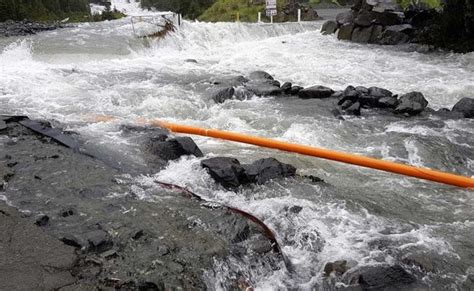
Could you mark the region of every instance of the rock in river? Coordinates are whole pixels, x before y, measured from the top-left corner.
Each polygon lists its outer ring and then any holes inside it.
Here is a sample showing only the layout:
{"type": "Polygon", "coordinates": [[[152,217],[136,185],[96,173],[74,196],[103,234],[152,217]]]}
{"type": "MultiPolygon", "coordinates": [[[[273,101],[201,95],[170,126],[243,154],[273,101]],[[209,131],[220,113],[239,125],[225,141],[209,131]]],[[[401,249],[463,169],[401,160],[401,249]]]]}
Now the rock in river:
{"type": "Polygon", "coordinates": [[[474,98],[469,98],[465,97],[467,98],[463,98],[455,104],[452,110],[453,112],[457,112],[462,113],[465,118],[474,118],[474,98]]]}
{"type": "Polygon", "coordinates": [[[395,113],[399,113],[403,114],[406,113],[410,115],[416,115],[420,113],[427,107],[428,103],[428,102],[424,97],[422,93],[418,92],[412,92],[405,94],[400,97],[398,102],[399,104],[398,105],[395,109],[395,113]]]}
{"type": "Polygon", "coordinates": [[[329,98],[334,92],[332,89],[324,86],[314,86],[312,87],[306,88],[299,91],[298,96],[303,99],[310,99],[315,98],[320,99],[325,98],[329,98]]]}

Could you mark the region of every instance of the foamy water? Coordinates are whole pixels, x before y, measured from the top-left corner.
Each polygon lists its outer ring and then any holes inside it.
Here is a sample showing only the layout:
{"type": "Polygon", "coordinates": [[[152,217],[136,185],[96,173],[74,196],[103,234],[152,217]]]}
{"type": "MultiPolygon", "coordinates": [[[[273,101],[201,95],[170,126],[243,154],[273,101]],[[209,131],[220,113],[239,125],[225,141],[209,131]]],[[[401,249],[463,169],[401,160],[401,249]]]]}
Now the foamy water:
{"type": "MultiPolygon", "coordinates": [[[[474,122],[470,120],[446,120],[423,118],[402,119],[371,115],[339,121],[329,113],[330,106],[314,100],[263,98],[214,104],[209,95],[211,81],[228,76],[245,75],[254,70],[265,70],[281,81],[288,81],[304,86],[319,84],[342,90],[348,85],[380,86],[399,94],[415,90],[423,92],[433,108],[452,107],[456,101],[474,92],[474,54],[422,54],[404,48],[363,45],[337,41],[333,36],[323,36],[319,33],[320,23],[270,25],[186,22],[176,33],[159,43],[134,39],[130,19],[105,23],[88,24],[19,39],[0,39],[0,112],[10,114],[26,114],[33,118],[56,119],[82,134],[94,145],[107,151],[128,154],[133,160],[133,143],[120,134],[118,123],[135,121],[138,117],[153,118],[236,131],[351,152],[453,172],[469,176],[474,175],[474,122]],[[98,115],[114,115],[119,121],[108,123],[87,123],[98,115]],[[196,58],[197,63],[185,62],[196,58]]],[[[219,187],[199,165],[200,158],[184,158],[170,163],[166,169],[152,176],[138,177],[136,187],[149,187],[155,179],[188,187],[208,199],[241,208],[261,218],[276,234],[296,271],[292,274],[283,269],[254,274],[252,281],[259,290],[290,288],[311,289],[321,282],[325,262],[344,259],[355,265],[369,265],[383,262],[398,263],[408,254],[425,254],[434,260],[450,262],[437,273],[425,273],[424,282],[436,289],[460,289],[466,273],[472,265],[474,196],[472,191],[445,186],[340,164],[237,144],[196,137],[196,141],[207,157],[223,155],[237,157],[243,162],[271,156],[296,166],[299,173],[320,176],[330,185],[315,184],[302,180],[283,180],[231,193],[219,187]],[[296,205],[304,208],[299,214],[290,213],[287,208],[296,205]],[[386,248],[378,248],[376,241],[383,241],[386,248]]],[[[225,273],[216,279],[225,281],[225,273]]]]}

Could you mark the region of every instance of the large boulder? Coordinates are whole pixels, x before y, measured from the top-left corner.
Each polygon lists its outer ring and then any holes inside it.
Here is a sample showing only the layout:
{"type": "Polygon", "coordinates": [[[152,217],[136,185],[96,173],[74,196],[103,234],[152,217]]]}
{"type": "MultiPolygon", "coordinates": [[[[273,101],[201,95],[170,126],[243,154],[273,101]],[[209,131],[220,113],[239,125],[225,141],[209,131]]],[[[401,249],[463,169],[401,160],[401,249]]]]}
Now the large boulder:
{"type": "Polygon", "coordinates": [[[178,159],[180,157],[186,155],[193,155],[197,157],[202,157],[203,155],[201,151],[195,143],[190,137],[178,137],[169,139],[165,136],[161,136],[156,138],[152,138],[146,146],[146,150],[150,153],[166,161],[178,159]]]}
{"type": "Polygon", "coordinates": [[[351,9],[350,11],[348,11],[337,14],[336,18],[336,22],[340,25],[350,24],[353,23],[354,19],[354,13],[351,9]]]}
{"type": "Polygon", "coordinates": [[[296,168],[291,165],[282,163],[274,158],[268,158],[264,159],[260,159],[249,165],[244,166],[246,174],[250,182],[262,184],[272,179],[279,178],[287,177],[291,177],[295,176],[296,168]]]}
{"type": "Polygon", "coordinates": [[[425,98],[422,93],[418,92],[411,92],[401,96],[398,101],[398,105],[395,109],[395,113],[404,114],[415,115],[420,113],[427,107],[428,103],[428,102],[425,98]]]}
{"type": "Polygon", "coordinates": [[[354,20],[354,23],[359,26],[367,27],[371,25],[375,20],[375,17],[371,12],[367,11],[362,11],[361,10],[354,20]]]}
{"type": "Polygon", "coordinates": [[[324,86],[313,86],[299,91],[298,96],[303,99],[310,99],[315,98],[320,99],[325,98],[329,98],[334,92],[332,89],[324,86]]]}
{"type": "Polygon", "coordinates": [[[465,118],[474,118],[474,98],[469,98],[465,97],[467,98],[463,98],[455,104],[452,110],[454,112],[458,112],[462,114],[465,118]]]}
{"type": "Polygon", "coordinates": [[[380,40],[382,36],[383,30],[383,26],[381,25],[373,25],[372,33],[370,39],[369,38],[369,43],[379,43],[380,40]]]}
{"type": "Polygon", "coordinates": [[[354,25],[352,24],[344,24],[346,25],[342,25],[339,29],[337,37],[340,40],[351,40],[353,29],[354,31],[354,25]]]}
{"type": "Polygon", "coordinates": [[[234,188],[238,187],[247,181],[245,174],[245,170],[237,159],[228,157],[215,157],[201,161],[201,166],[206,169],[214,180],[221,185],[226,188],[234,188]]]}
{"type": "Polygon", "coordinates": [[[324,23],[321,29],[321,32],[323,35],[334,34],[337,30],[339,26],[339,24],[335,21],[334,21],[331,20],[324,23]]]}
{"type": "Polygon", "coordinates": [[[292,87],[292,83],[290,82],[285,82],[281,87],[282,92],[285,94],[290,95],[291,93],[292,87]]]}
{"type": "Polygon", "coordinates": [[[360,43],[367,43],[370,41],[372,34],[373,27],[371,26],[369,27],[359,27],[355,28],[352,34],[352,41],[360,43]]]}
{"type": "Polygon", "coordinates": [[[370,87],[365,95],[363,93],[359,99],[363,106],[374,108],[381,108],[388,107],[384,104],[382,105],[379,101],[383,98],[392,98],[393,94],[388,90],[382,88],[376,87],[370,87]]]}

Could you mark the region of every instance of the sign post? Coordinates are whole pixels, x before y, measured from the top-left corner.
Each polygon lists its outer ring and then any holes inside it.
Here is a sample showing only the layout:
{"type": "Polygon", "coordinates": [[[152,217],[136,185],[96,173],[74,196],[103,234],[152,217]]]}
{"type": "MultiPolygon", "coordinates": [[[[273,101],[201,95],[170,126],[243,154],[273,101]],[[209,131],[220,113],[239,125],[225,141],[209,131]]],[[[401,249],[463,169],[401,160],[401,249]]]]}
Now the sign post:
{"type": "Polygon", "coordinates": [[[270,17],[271,21],[272,24],[273,22],[273,16],[276,16],[277,14],[277,0],[266,0],[266,15],[270,17]]]}

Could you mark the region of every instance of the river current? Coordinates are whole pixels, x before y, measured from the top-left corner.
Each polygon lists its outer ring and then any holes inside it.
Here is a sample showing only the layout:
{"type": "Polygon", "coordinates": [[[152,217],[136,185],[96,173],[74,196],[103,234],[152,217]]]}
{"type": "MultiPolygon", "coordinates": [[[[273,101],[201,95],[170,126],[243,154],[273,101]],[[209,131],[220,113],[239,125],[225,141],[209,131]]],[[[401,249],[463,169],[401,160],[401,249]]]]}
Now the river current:
{"type": "MultiPolygon", "coordinates": [[[[289,81],[301,86],[324,85],[340,91],[349,85],[378,86],[399,94],[415,91],[423,92],[432,108],[452,107],[461,97],[474,97],[474,54],[422,53],[408,47],[385,47],[344,42],[319,33],[322,22],[278,24],[208,23],[186,22],[174,33],[161,41],[145,41],[134,36],[130,17],[118,21],[80,24],[73,27],[26,37],[0,39],[0,112],[58,121],[85,137],[89,144],[110,155],[138,164],[137,146],[120,134],[119,124],[143,118],[158,118],[174,122],[240,132],[309,145],[344,151],[466,175],[474,176],[474,119],[447,120],[435,117],[397,118],[367,112],[360,117],[346,117],[345,121],[335,119],[325,102],[292,98],[259,98],[215,104],[209,97],[213,81],[258,70],[267,71],[280,81],[289,81]],[[117,116],[116,122],[98,123],[92,121],[99,115],[117,116]]],[[[346,260],[353,265],[374,265],[384,263],[400,263],[410,256],[428,257],[435,267],[433,271],[424,273],[422,281],[435,290],[461,290],[467,275],[474,272],[474,195],[472,191],[307,157],[205,138],[193,137],[206,156],[232,156],[244,163],[271,156],[297,167],[299,173],[323,178],[328,185],[288,179],[233,192],[220,188],[199,165],[201,159],[188,156],[172,162],[160,173],[135,178],[137,187],[146,187],[157,180],[184,186],[208,199],[243,209],[262,219],[274,232],[296,271],[290,274],[284,269],[268,272],[249,271],[256,288],[261,290],[294,288],[309,289],[320,284],[325,262],[346,260]],[[302,206],[301,212],[289,214],[288,207],[302,206]]],[[[226,274],[226,266],[216,261],[216,275],[209,275],[209,287],[218,289],[226,274]]]]}

